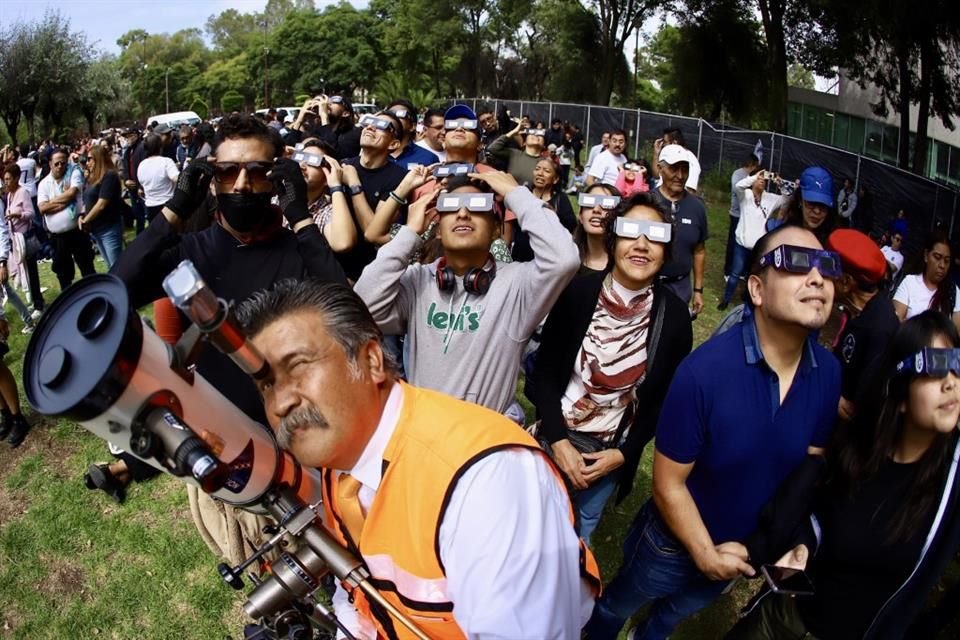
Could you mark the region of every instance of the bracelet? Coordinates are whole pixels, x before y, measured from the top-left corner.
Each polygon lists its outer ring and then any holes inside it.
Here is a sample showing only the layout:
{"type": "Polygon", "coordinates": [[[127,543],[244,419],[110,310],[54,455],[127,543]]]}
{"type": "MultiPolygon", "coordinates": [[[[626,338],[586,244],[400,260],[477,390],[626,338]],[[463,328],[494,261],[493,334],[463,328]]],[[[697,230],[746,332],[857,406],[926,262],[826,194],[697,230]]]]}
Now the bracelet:
{"type": "Polygon", "coordinates": [[[701,293],[701,295],[704,291],[703,287],[699,288],[694,287],[693,290],[696,293],[701,293]]]}
{"type": "Polygon", "coordinates": [[[333,186],[328,189],[331,196],[336,193],[341,193],[345,194],[346,193],[345,188],[341,185],[336,185],[338,186],[333,186]]]}
{"type": "Polygon", "coordinates": [[[389,197],[402,206],[408,206],[408,200],[399,197],[393,190],[388,193],[389,197]]]}
{"type": "Polygon", "coordinates": [[[353,196],[359,195],[362,191],[362,186],[358,184],[359,185],[349,185],[346,187],[350,195],[353,196]]]}

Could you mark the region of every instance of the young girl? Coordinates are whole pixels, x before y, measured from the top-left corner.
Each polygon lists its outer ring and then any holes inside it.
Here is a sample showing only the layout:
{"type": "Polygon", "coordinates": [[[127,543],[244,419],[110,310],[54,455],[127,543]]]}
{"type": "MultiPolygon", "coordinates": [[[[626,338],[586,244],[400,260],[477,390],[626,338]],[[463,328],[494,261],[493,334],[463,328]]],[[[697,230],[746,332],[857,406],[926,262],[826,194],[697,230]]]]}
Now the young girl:
{"type": "Polygon", "coordinates": [[[637,193],[641,193],[649,191],[649,185],[646,179],[647,173],[645,167],[638,162],[628,161],[622,166],[615,185],[623,198],[628,198],[637,193]]]}
{"type": "Polygon", "coordinates": [[[873,379],[863,392],[864,401],[852,422],[839,427],[828,453],[826,481],[815,501],[812,517],[800,531],[799,543],[776,564],[807,570],[815,585],[813,596],[791,598],[769,593],[759,599],[751,611],[733,630],[728,638],[803,638],[807,633],[823,640],[838,638],[901,638],[925,603],[926,597],[960,546],[960,522],[957,499],[960,494],[960,442],[957,425],[960,414],[960,336],[947,316],[928,310],[902,324],[885,353],[878,359],[873,379]]]}

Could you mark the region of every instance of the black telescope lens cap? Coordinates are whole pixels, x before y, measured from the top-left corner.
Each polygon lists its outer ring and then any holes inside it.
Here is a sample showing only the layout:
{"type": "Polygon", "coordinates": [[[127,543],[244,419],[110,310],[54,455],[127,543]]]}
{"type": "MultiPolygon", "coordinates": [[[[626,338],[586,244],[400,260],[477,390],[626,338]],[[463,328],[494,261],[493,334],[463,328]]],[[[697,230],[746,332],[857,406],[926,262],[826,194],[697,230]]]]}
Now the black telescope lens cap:
{"type": "Polygon", "coordinates": [[[95,274],[81,279],[57,297],[40,320],[31,338],[24,358],[23,383],[25,394],[29,402],[39,413],[47,415],[67,415],[79,421],[88,420],[101,414],[119,398],[135,371],[142,347],[143,334],[141,321],[132,309],[126,287],[120,279],[110,274],[95,274]]]}

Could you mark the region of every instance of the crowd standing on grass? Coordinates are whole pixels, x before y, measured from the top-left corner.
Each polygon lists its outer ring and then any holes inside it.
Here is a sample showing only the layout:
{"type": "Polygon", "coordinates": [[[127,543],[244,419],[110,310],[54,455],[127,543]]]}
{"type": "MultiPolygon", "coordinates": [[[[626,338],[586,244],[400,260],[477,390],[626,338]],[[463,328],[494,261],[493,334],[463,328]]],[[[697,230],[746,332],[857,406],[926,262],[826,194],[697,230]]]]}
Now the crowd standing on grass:
{"type": "MultiPolygon", "coordinates": [[[[196,370],[252,419],[270,427],[302,463],[324,469],[325,521],[335,538],[364,560],[390,602],[419,621],[431,637],[615,638],[646,603],[651,607],[631,638],[661,639],[740,580],[759,577],[757,594],[729,635],[734,638],[895,638],[917,629],[933,633],[943,612],[922,614],[927,596],[960,546],[956,496],[960,486],[960,300],[952,239],[934,232],[915,256],[904,252],[909,204],[889,222],[877,219],[864,186],[811,165],[793,181],[766,171],[753,153],[731,174],[723,283],[707,281],[708,220],[699,162],[677,129],[666,129],[645,158],[625,156],[630,132],[611,128],[587,154],[579,123],[542,121],[488,106],[427,108],[401,97],[359,117],[349,95],[316,95],[296,113],[228,114],[212,123],[131,125],[79,140],[52,140],[1,149],[0,282],[25,334],[33,331],[46,306],[37,264],[49,261],[61,291],[101,267],[123,280],[137,309],[152,303],[157,334],[173,345],[189,327],[163,294],[161,281],[181,260],[190,259],[219,296],[237,303],[237,318],[271,367],[256,383],[215,349],[202,352],[196,370]],[[623,562],[602,591],[592,538],[608,507],[634,491],[641,457],[652,441],[652,491],[625,532],[623,562]],[[728,314],[711,338],[693,349],[693,326],[708,302],[728,314]],[[535,413],[527,415],[518,401],[519,379],[535,413]]],[[[194,488],[187,491],[197,529],[213,553],[236,563],[264,540],[265,517],[228,509],[194,488]]],[[[89,466],[83,483],[121,503],[159,472],[133,455],[112,448],[113,460],[89,466]]],[[[357,638],[396,637],[391,617],[348,585],[336,585],[334,609],[357,638]]],[[[0,364],[0,436],[18,448],[30,432],[10,369],[0,364]]],[[[12,326],[0,315],[0,336],[5,340],[12,326]]]]}

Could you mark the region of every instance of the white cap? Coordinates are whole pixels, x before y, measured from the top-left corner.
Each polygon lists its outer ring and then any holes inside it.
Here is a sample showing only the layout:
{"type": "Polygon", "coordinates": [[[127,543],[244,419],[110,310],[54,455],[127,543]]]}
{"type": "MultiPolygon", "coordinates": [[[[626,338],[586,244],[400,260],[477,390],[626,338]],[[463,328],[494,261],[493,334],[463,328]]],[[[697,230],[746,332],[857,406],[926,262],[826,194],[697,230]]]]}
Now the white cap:
{"type": "Polygon", "coordinates": [[[671,144],[663,147],[661,150],[659,157],[659,161],[671,165],[681,162],[685,162],[690,163],[690,159],[691,153],[681,145],[671,144]]]}

